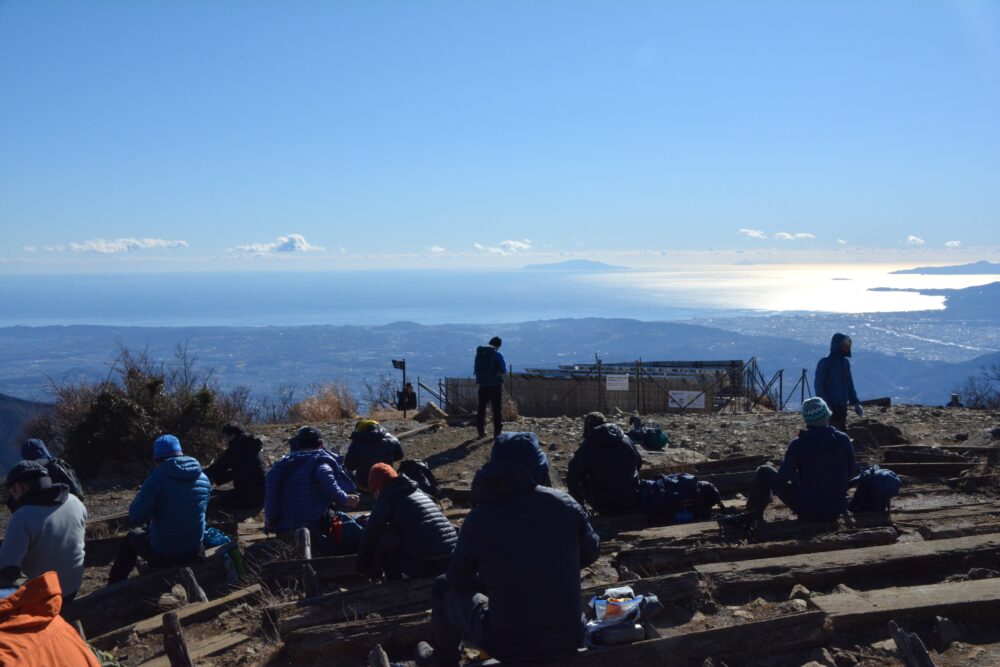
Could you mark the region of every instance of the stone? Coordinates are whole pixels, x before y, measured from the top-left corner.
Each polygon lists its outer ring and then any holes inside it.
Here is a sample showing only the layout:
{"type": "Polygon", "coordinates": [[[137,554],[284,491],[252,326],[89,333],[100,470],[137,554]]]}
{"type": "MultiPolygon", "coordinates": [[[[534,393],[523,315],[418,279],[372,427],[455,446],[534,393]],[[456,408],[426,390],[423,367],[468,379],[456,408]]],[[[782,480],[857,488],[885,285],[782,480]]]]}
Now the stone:
{"type": "Polygon", "coordinates": [[[811,592],[805,587],[797,583],[792,589],[789,596],[789,600],[798,599],[804,600],[808,600],[811,596],[811,592]]]}
{"type": "Polygon", "coordinates": [[[823,666],[824,667],[836,667],[836,663],[833,656],[828,649],[821,647],[811,651],[808,657],[815,663],[823,666]]]}
{"type": "Polygon", "coordinates": [[[850,594],[856,593],[855,589],[853,589],[843,584],[839,584],[835,589],[837,593],[841,593],[850,594]]]}
{"type": "Polygon", "coordinates": [[[886,640],[881,641],[871,644],[871,648],[877,651],[895,654],[897,648],[894,640],[890,638],[886,640]]]}
{"type": "Polygon", "coordinates": [[[1000,439],[1000,428],[995,428],[990,431],[991,438],[994,439],[1000,439]]]}
{"type": "Polygon", "coordinates": [[[424,423],[424,422],[444,420],[448,417],[448,414],[435,404],[428,402],[413,418],[418,422],[424,423]]]}
{"type": "Polygon", "coordinates": [[[162,609],[166,610],[175,609],[185,606],[188,602],[188,598],[186,590],[181,584],[175,584],[171,589],[171,591],[160,596],[158,600],[158,606],[162,609]]]}
{"type": "Polygon", "coordinates": [[[708,458],[714,460],[716,460],[721,459],[722,455],[718,450],[713,450],[708,454],[708,458]]]}
{"type": "Polygon", "coordinates": [[[808,610],[809,606],[807,600],[795,598],[784,604],[790,611],[797,612],[804,612],[808,610]]]}
{"type": "Polygon", "coordinates": [[[957,442],[963,442],[969,439],[969,434],[967,433],[959,433],[954,435],[954,440],[957,442]]]}
{"type": "Polygon", "coordinates": [[[934,624],[934,631],[943,646],[948,647],[951,643],[961,639],[961,631],[955,622],[945,617],[936,616],[934,624]]]}
{"type": "Polygon", "coordinates": [[[968,579],[976,580],[994,578],[1000,577],[1000,572],[986,568],[977,568],[969,569],[968,575],[968,579]]]}
{"type": "Polygon", "coordinates": [[[837,667],[851,667],[858,664],[858,658],[851,653],[843,650],[838,650],[834,649],[834,659],[837,667]]]}

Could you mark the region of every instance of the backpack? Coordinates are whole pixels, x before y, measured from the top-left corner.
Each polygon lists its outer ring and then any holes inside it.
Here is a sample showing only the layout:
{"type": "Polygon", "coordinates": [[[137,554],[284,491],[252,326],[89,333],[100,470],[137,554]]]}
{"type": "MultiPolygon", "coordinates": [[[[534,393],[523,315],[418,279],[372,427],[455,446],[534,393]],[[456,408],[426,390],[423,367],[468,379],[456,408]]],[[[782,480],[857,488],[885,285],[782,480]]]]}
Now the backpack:
{"type": "Polygon", "coordinates": [[[888,511],[892,498],[898,494],[902,484],[898,475],[894,472],[876,465],[863,468],[860,474],[850,480],[849,485],[857,484],[857,488],[850,504],[850,511],[855,512],[867,512],[888,511]]]}
{"type": "Polygon", "coordinates": [[[360,522],[349,514],[331,509],[326,511],[322,520],[321,529],[320,546],[322,553],[337,555],[344,555],[357,554],[364,528],[360,522]]]}
{"type": "Polygon", "coordinates": [[[50,475],[54,482],[67,484],[72,494],[83,500],[84,494],[82,487],[73,469],[67,462],[60,458],[52,458],[46,465],[50,475]]]}
{"type": "Polygon", "coordinates": [[[628,432],[627,436],[635,443],[650,451],[660,451],[669,444],[669,437],[659,426],[638,426],[628,432]]]}
{"type": "Polygon", "coordinates": [[[681,523],[710,517],[712,507],[721,502],[721,497],[716,486],[706,481],[699,482],[695,476],[688,473],[677,473],[661,476],[654,480],[645,480],[640,483],[640,506],[651,522],[681,523]]]}
{"type": "Polygon", "coordinates": [[[497,376],[496,349],[491,346],[477,346],[474,368],[474,372],[477,382],[482,383],[484,382],[491,383],[495,382],[497,376]]]}
{"type": "Polygon", "coordinates": [[[398,472],[416,483],[419,489],[434,499],[440,498],[440,488],[429,466],[422,460],[408,460],[401,461],[398,472]]]}

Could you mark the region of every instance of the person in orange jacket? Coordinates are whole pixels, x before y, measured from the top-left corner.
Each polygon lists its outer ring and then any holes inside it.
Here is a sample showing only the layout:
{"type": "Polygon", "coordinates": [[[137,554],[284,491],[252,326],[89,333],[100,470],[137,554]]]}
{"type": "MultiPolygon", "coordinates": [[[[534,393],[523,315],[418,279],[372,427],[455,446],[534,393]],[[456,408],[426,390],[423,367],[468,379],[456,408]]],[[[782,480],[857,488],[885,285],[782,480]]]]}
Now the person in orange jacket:
{"type": "Polygon", "coordinates": [[[100,667],[100,663],[90,648],[71,625],[60,616],[62,605],[62,596],[57,573],[49,571],[36,578],[29,580],[4,598],[4,593],[10,590],[9,583],[17,577],[11,577],[8,572],[11,568],[5,568],[3,574],[8,574],[8,581],[0,583],[0,665],[17,665],[21,667],[100,667]]]}

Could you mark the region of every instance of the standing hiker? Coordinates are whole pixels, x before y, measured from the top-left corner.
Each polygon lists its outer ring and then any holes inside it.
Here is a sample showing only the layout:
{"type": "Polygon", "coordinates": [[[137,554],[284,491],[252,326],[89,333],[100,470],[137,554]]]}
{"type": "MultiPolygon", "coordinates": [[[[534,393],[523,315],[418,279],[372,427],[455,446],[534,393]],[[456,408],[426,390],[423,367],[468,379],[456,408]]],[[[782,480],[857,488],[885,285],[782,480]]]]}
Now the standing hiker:
{"type": "Polygon", "coordinates": [[[66,591],[65,600],[72,600],[83,582],[84,569],[85,532],[87,512],[83,504],[72,494],[64,483],[53,483],[46,468],[41,461],[20,461],[9,472],[5,484],[12,502],[13,513],[8,523],[0,551],[0,568],[17,567],[29,577],[37,577],[51,570],[58,574],[60,590],[66,591]]]}
{"type": "Polygon", "coordinates": [[[238,422],[230,422],[222,427],[222,434],[227,442],[227,448],[204,472],[214,486],[233,482],[233,490],[213,490],[210,500],[210,508],[215,509],[234,509],[259,510],[264,504],[265,486],[264,482],[265,466],[262,440],[246,432],[238,422]]]}
{"type": "Polygon", "coordinates": [[[494,438],[498,437],[502,431],[502,392],[504,377],[507,371],[505,360],[499,350],[502,343],[501,338],[494,336],[487,346],[478,346],[476,353],[474,371],[478,389],[477,431],[480,438],[486,436],[485,423],[485,417],[487,405],[491,406],[493,418],[494,438]]]}
{"type": "Polygon", "coordinates": [[[566,492],[537,485],[530,467],[508,461],[489,461],[476,475],[472,484],[472,509],[464,521],[446,574],[436,580],[432,594],[431,643],[421,642],[417,648],[417,666],[457,667],[460,661],[459,644],[465,637],[505,664],[549,664],[558,659],[574,655],[583,644],[585,627],[582,612],[580,570],[594,562],[599,554],[599,541],[584,511],[566,492]]]}
{"type": "Polygon", "coordinates": [[[211,486],[197,459],[183,454],[180,441],[175,436],[167,434],[156,439],[153,444],[153,456],[156,467],[145,481],[129,507],[128,520],[131,525],[141,527],[131,531],[123,538],[119,552],[109,574],[108,585],[126,580],[141,555],[153,568],[165,568],[191,564],[204,556],[202,543],[206,522],[206,513],[211,486]]]}
{"type": "Polygon", "coordinates": [[[846,432],[848,404],[852,404],[858,417],[863,417],[863,410],[856,392],[852,376],[850,362],[852,343],[851,337],[841,333],[837,333],[832,337],[829,355],[819,360],[815,371],[814,390],[817,397],[822,398],[832,412],[830,424],[842,432],[846,432]]]}
{"type": "Polygon", "coordinates": [[[755,484],[750,493],[747,503],[747,511],[760,521],[774,494],[801,519],[807,521],[826,521],[834,519],[848,510],[847,490],[849,481],[855,472],[855,453],[850,438],[830,425],[831,411],[822,398],[814,397],[805,401],[802,407],[802,415],[807,427],[790,444],[779,468],[768,465],[758,467],[755,484]]]}

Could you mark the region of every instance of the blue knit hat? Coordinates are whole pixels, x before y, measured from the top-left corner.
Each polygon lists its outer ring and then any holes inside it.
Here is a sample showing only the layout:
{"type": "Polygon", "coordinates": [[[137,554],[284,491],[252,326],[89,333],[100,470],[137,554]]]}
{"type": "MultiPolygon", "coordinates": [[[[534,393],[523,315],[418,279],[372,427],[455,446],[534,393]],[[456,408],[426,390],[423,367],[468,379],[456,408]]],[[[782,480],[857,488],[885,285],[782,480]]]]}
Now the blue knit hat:
{"type": "Polygon", "coordinates": [[[179,439],[175,436],[167,434],[159,437],[153,442],[153,458],[157,461],[167,458],[182,455],[181,445],[179,439]]]}
{"type": "Polygon", "coordinates": [[[813,425],[818,424],[829,418],[832,414],[832,412],[824,400],[818,397],[813,397],[805,401],[802,406],[802,415],[807,425],[813,425]]]}

